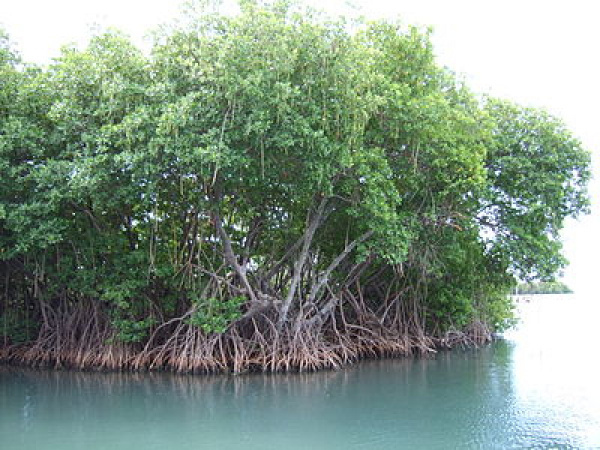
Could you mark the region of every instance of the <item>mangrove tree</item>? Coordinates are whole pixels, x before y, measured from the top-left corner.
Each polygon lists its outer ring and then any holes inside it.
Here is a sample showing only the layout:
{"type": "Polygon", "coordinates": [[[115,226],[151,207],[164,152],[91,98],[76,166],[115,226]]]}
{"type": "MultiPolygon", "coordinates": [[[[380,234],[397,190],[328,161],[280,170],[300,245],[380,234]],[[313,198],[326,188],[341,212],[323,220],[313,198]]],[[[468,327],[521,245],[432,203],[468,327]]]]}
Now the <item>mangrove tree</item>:
{"type": "Polygon", "coordinates": [[[459,343],[483,343],[511,317],[510,291],[518,280],[550,280],[564,264],[558,235],[565,219],[587,211],[590,156],[561,122],[547,113],[472,93],[458,77],[436,63],[428,32],[392,21],[359,21],[332,17],[286,2],[269,5],[241,1],[239,15],[206,8],[158,34],[151,52],[146,55],[119,31],[96,34],[85,49],[68,47],[46,68],[23,63],[4,34],[0,39],[0,359],[26,364],[109,369],[165,369],[185,372],[310,370],[343,365],[363,357],[427,353],[459,343]]]}

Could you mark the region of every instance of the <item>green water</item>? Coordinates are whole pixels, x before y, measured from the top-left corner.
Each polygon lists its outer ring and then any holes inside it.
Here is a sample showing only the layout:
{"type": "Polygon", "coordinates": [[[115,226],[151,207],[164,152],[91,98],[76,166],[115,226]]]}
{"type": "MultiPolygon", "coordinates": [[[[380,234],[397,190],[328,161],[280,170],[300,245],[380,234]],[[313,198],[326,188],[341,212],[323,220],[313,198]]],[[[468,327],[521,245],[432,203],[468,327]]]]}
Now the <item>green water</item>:
{"type": "Polygon", "coordinates": [[[371,361],[337,372],[268,376],[256,375],[232,377],[177,376],[166,374],[115,374],[39,371],[0,367],[0,449],[90,449],[391,449],[600,448],[600,370],[594,341],[580,341],[581,337],[594,336],[598,309],[593,299],[570,296],[551,296],[522,305],[523,324],[503,340],[478,351],[456,351],[443,353],[432,359],[371,361]],[[578,322],[565,322],[578,316],[578,322]]]}

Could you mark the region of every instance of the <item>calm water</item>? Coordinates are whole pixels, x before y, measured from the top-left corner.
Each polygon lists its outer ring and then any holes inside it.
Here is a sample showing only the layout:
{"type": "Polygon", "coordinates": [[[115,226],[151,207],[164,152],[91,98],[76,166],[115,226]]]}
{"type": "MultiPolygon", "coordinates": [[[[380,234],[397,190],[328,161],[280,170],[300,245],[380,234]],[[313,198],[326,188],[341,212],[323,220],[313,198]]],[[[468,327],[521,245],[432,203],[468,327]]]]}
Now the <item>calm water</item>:
{"type": "Polygon", "coordinates": [[[504,340],[478,351],[453,351],[429,360],[370,361],[342,371],[303,375],[212,377],[147,374],[131,375],[20,370],[0,367],[0,449],[94,450],[99,449],[341,449],[600,448],[600,366],[596,347],[600,309],[592,298],[569,296],[544,296],[521,306],[522,324],[504,340]]]}

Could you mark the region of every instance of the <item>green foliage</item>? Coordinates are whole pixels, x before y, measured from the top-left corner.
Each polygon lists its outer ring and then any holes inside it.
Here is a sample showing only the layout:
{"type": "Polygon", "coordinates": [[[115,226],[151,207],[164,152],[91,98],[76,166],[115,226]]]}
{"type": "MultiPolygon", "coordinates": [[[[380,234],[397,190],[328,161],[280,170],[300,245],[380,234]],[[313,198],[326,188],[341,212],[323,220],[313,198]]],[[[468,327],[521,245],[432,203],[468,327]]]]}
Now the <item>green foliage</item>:
{"type": "Polygon", "coordinates": [[[226,300],[222,300],[212,297],[194,302],[194,309],[191,317],[186,320],[186,323],[198,327],[207,334],[216,333],[224,333],[231,324],[241,317],[241,307],[245,301],[245,297],[232,297],[226,300]]]}
{"type": "Polygon", "coordinates": [[[559,233],[566,217],[575,216],[589,211],[589,200],[586,187],[591,175],[590,168],[590,154],[582,149],[581,144],[565,127],[563,123],[544,112],[520,107],[498,100],[490,99],[484,108],[494,123],[491,144],[488,149],[486,165],[489,180],[488,187],[481,199],[482,209],[477,218],[484,229],[489,229],[488,242],[490,246],[503,253],[510,259],[512,271],[522,279],[540,278],[549,281],[566,262],[560,253],[559,233]]]}
{"type": "Polygon", "coordinates": [[[482,320],[500,328],[511,313],[506,297],[516,279],[550,279],[565,263],[558,238],[565,219],[588,211],[586,186],[590,176],[590,156],[560,121],[543,112],[472,94],[457,78],[437,65],[427,32],[390,21],[356,22],[325,16],[292,3],[278,2],[269,7],[249,0],[237,16],[224,15],[207,6],[159,36],[150,56],[143,55],[123,34],[113,30],[93,37],[85,50],[66,48],[47,69],[24,65],[0,32],[0,299],[5,310],[18,310],[32,304],[33,321],[42,322],[41,301],[55,308],[89,301],[106,311],[121,342],[142,342],[152,327],[194,311],[188,322],[208,333],[220,333],[263,300],[279,312],[287,296],[295,313],[316,311],[348,288],[349,273],[361,262],[370,265],[359,280],[376,312],[386,298],[381,292],[397,289],[404,303],[422,311],[430,330],[442,330],[482,320]]]}
{"type": "Polygon", "coordinates": [[[124,343],[134,343],[139,342],[148,337],[148,333],[150,328],[155,325],[156,321],[151,317],[140,320],[136,320],[119,318],[112,319],[111,323],[117,332],[115,338],[117,340],[124,343]]]}
{"type": "Polygon", "coordinates": [[[481,312],[481,318],[497,332],[502,332],[514,326],[518,323],[518,319],[515,313],[515,305],[505,291],[507,290],[497,289],[496,290],[488,293],[488,298],[481,312]]]}
{"type": "Polygon", "coordinates": [[[569,294],[574,293],[568,286],[561,282],[554,281],[552,282],[540,282],[524,283],[520,283],[515,290],[515,293],[520,295],[539,294],[569,294]]]}
{"type": "Polygon", "coordinates": [[[30,342],[37,337],[38,325],[36,321],[31,320],[27,317],[23,317],[16,311],[9,310],[2,315],[0,315],[0,336],[11,344],[21,344],[30,342]]]}

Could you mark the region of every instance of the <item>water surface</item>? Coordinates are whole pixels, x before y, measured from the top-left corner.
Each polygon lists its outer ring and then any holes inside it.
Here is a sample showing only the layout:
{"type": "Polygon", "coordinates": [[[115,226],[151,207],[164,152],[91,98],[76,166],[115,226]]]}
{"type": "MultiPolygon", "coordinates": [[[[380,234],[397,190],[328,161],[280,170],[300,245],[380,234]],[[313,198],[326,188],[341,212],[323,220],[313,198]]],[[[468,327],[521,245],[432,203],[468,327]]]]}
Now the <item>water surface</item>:
{"type": "Polygon", "coordinates": [[[365,362],[342,371],[270,376],[179,376],[167,374],[118,374],[42,371],[0,367],[0,449],[37,449],[59,450],[83,449],[337,449],[600,448],[600,372],[594,338],[599,309],[591,298],[568,296],[545,296],[521,305],[522,324],[504,340],[479,350],[445,352],[432,359],[409,359],[365,362]]]}

